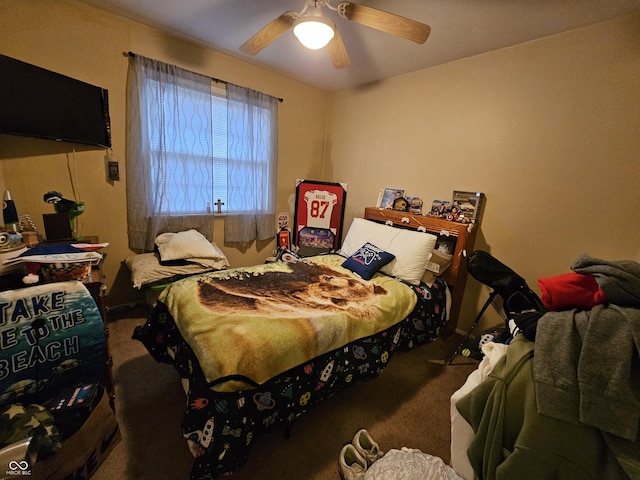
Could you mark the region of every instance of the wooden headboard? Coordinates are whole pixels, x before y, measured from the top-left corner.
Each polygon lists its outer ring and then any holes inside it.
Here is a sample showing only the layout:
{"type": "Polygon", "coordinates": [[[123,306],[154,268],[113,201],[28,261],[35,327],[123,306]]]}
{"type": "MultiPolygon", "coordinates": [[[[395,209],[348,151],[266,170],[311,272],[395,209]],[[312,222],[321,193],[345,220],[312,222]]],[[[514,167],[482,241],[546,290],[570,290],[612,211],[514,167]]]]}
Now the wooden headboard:
{"type": "Polygon", "coordinates": [[[467,266],[466,257],[473,249],[478,227],[474,224],[464,224],[450,221],[440,218],[414,214],[407,212],[401,212],[388,209],[370,207],[365,209],[364,218],[381,223],[390,223],[395,226],[417,230],[424,230],[435,235],[443,235],[456,238],[451,266],[441,275],[450,287],[452,296],[452,303],[449,321],[446,328],[452,333],[457,327],[460,312],[467,278],[467,266]]]}

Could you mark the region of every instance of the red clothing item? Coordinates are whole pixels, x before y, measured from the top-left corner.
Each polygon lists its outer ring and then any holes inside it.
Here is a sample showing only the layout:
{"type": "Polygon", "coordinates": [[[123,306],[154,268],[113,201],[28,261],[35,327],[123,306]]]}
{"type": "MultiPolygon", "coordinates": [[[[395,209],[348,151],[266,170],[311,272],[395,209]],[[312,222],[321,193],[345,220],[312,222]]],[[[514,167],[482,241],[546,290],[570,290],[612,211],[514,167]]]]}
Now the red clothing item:
{"type": "Polygon", "coordinates": [[[582,274],[571,272],[551,277],[538,279],[538,284],[541,291],[541,299],[544,305],[548,310],[555,311],[569,310],[575,308],[586,310],[590,309],[596,305],[607,303],[606,297],[603,291],[600,289],[594,276],[587,274],[582,274]]]}

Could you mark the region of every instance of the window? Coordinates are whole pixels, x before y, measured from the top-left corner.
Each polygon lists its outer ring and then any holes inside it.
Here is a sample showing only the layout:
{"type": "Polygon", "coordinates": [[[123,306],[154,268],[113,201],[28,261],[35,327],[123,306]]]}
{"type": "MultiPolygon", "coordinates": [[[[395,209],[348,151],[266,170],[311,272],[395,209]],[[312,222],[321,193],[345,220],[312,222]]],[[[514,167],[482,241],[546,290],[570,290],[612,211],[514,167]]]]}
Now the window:
{"type": "MultiPolygon", "coordinates": [[[[258,169],[260,177],[268,178],[271,166],[269,155],[270,145],[265,149],[257,145],[250,145],[251,155],[246,159],[243,154],[244,148],[228,149],[229,132],[239,132],[248,119],[240,117],[238,125],[228,125],[226,90],[212,83],[210,99],[205,99],[206,94],[201,92],[166,90],[157,80],[147,84],[152,96],[164,100],[150,107],[149,121],[155,118],[163,120],[159,129],[150,124],[151,140],[151,171],[152,191],[164,191],[165,198],[160,209],[162,214],[183,215],[209,213],[217,211],[216,205],[219,200],[225,205],[224,211],[231,213],[245,213],[253,211],[252,203],[240,202],[230,203],[228,180],[230,174],[234,177],[230,183],[244,194],[251,190],[250,181],[254,167],[258,169]],[[181,103],[178,113],[172,113],[177,101],[177,96],[193,100],[181,103]]],[[[269,138],[271,120],[268,110],[263,109],[259,118],[267,119],[261,124],[254,120],[251,130],[258,131],[260,138],[269,138]]],[[[256,205],[260,208],[268,206],[269,188],[268,184],[259,193],[256,205]]],[[[189,87],[178,87],[177,90],[183,90],[189,87]]]]}
{"type": "Polygon", "coordinates": [[[128,104],[127,187],[130,247],[149,249],[157,233],[171,229],[188,228],[190,223],[202,224],[207,217],[211,224],[219,200],[224,206],[222,212],[239,217],[229,222],[235,228],[240,224],[243,240],[265,239],[268,232],[275,229],[275,193],[277,138],[277,98],[228,83],[224,89],[207,77],[136,55],[131,61],[128,104]],[[266,224],[273,215],[273,229],[260,227],[266,224]]]}

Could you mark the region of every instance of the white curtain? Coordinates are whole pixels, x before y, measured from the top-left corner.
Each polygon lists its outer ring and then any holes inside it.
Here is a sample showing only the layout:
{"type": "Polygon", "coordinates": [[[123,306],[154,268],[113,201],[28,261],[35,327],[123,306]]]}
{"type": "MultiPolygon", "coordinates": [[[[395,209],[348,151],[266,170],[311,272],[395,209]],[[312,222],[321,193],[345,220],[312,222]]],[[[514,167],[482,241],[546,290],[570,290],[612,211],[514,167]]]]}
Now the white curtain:
{"type": "Polygon", "coordinates": [[[273,239],[275,235],[275,196],[276,192],[278,117],[278,99],[265,94],[229,84],[227,88],[228,107],[227,176],[229,213],[225,221],[225,245],[246,248],[254,239],[261,240],[273,239]]]}
{"type": "Polygon", "coordinates": [[[213,95],[211,78],[135,54],[130,60],[128,97],[127,140],[127,191],[129,247],[135,251],[151,251],[158,233],[195,228],[212,241],[213,223],[216,199],[222,199],[229,214],[225,221],[225,243],[245,246],[257,239],[273,238],[275,234],[275,189],[277,134],[277,99],[245,88],[228,84],[228,98],[213,95]]]}

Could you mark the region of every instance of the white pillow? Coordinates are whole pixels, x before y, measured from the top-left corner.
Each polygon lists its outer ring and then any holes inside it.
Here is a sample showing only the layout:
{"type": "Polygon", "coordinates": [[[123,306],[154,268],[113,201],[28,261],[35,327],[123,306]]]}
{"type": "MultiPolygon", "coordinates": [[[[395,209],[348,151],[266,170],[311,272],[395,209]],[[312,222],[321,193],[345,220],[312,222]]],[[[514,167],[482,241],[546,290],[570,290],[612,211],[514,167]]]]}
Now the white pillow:
{"type": "Polygon", "coordinates": [[[174,233],[164,233],[157,236],[155,240],[162,261],[166,261],[196,258],[221,258],[225,255],[219,250],[217,246],[208,241],[205,236],[195,230],[191,230],[174,233]]]}
{"type": "Polygon", "coordinates": [[[415,285],[419,284],[424,273],[426,265],[436,244],[437,236],[427,233],[393,227],[360,218],[355,218],[348,231],[339,253],[348,258],[366,243],[369,242],[386,251],[395,255],[395,259],[381,269],[382,272],[415,285]]]}

